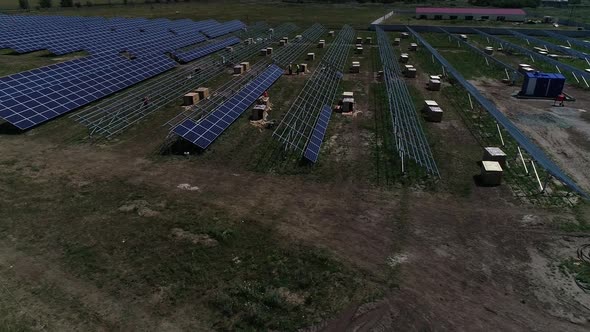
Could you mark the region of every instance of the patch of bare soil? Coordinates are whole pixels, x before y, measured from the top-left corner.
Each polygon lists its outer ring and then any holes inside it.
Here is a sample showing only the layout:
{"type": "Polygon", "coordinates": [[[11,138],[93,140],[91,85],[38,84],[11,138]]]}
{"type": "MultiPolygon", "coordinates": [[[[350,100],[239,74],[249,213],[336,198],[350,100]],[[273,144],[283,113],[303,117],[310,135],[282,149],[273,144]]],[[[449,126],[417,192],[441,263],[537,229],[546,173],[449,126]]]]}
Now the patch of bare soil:
{"type": "Polygon", "coordinates": [[[13,248],[14,243],[0,242],[0,282],[3,286],[2,291],[7,291],[4,300],[9,302],[13,301],[19,304],[15,309],[22,311],[23,315],[32,317],[38,322],[39,330],[44,330],[47,326],[64,331],[87,330],[111,330],[116,327],[125,330],[154,330],[180,331],[184,329],[182,323],[166,319],[155,319],[143,306],[140,302],[134,303],[133,299],[125,300],[115,297],[98,288],[91,282],[84,281],[63,270],[57,265],[52,264],[50,260],[28,256],[13,248]]]}
{"type": "Polygon", "coordinates": [[[117,209],[121,212],[136,212],[139,216],[144,217],[151,218],[149,217],[154,217],[160,214],[159,212],[150,208],[149,202],[142,200],[133,200],[135,201],[128,202],[117,209]]]}
{"type": "Polygon", "coordinates": [[[171,236],[176,239],[190,242],[197,245],[201,245],[207,247],[213,247],[218,245],[218,241],[212,238],[206,234],[194,234],[179,228],[173,228],[171,231],[171,236]]]}
{"type": "MultiPolygon", "coordinates": [[[[530,250],[555,240],[543,228],[554,216],[548,212],[518,207],[506,201],[501,190],[478,187],[470,198],[459,198],[446,194],[386,192],[358,184],[338,183],[313,183],[298,177],[282,177],[241,171],[238,177],[232,169],[204,167],[184,160],[171,160],[159,163],[130,154],[80,146],[55,149],[44,143],[24,137],[14,137],[2,141],[2,160],[19,160],[12,168],[17,169],[27,163],[43,165],[34,171],[38,182],[57,176],[71,183],[63,190],[75,190],[85,183],[122,179],[133,185],[149,185],[151,190],[198,198],[206,194],[208,205],[236,218],[250,217],[277,226],[282,235],[328,250],[344,261],[378,275],[389,269],[399,271],[399,288],[391,290],[383,299],[367,304],[355,303],[331,320],[311,329],[328,331],[411,330],[517,331],[530,330],[555,331],[583,331],[588,329],[588,310],[575,304],[577,294],[563,293],[554,304],[537,292],[543,281],[542,274],[531,272],[531,263],[536,259],[530,250]],[[198,184],[199,190],[179,190],[178,184],[198,184]]],[[[54,325],[65,330],[179,330],[199,325],[199,319],[186,308],[175,308],[170,316],[154,318],[152,303],[168,296],[166,289],[157,289],[141,298],[123,299],[104,293],[90,282],[72,275],[52,261],[50,253],[43,257],[30,257],[18,251],[16,243],[7,243],[8,250],[0,250],[0,281],[12,282],[21,299],[35,310],[42,319],[62,322],[54,325]],[[26,287],[49,283],[51,291],[75,304],[75,308],[51,301],[26,287]],[[84,316],[78,316],[78,308],[83,308],[84,316]]],[[[277,289],[280,296],[295,304],[303,301],[307,295],[277,289]]],[[[159,209],[161,205],[148,202],[129,201],[120,203],[132,207],[128,213],[137,212],[141,206],[159,209]]],[[[178,229],[170,235],[176,239],[206,241],[203,237],[178,229]]]]}
{"type": "MultiPolygon", "coordinates": [[[[371,271],[378,271],[385,261],[394,238],[392,219],[397,209],[397,199],[395,193],[384,193],[357,185],[311,184],[298,178],[273,176],[256,173],[242,172],[238,175],[231,169],[204,167],[182,160],[159,163],[133,155],[83,146],[74,146],[55,149],[44,143],[20,136],[2,140],[2,160],[18,160],[11,167],[16,170],[29,163],[42,165],[35,173],[35,181],[46,181],[53,178],[63,179],[66,184],[64,190],[77,190],[86,183],[97,183],[121,179],[134,186],[149,186],[151,191],[166,192],[170,196],[207,196],[207,203],[210,208],[222,211],[231,218],[251,218],[274,225],[283,236],[328,250],[344,261],[371,271]],[[179,184],[198,184],[199,190],[186,190],[178,188],[179,184]]],[[[97,290],[92,282],[71,274],[47,254],[42,257],[32,257],[18,260],[24,269],[35,268],[35,274],[6,275],[7,280],[19,280],[18,289],[28,284],[50,283],[52,291],[77,301],[76,309],[41,298],[34,292],[23,292],[22,297],[50,308],[45,311],[36,310],[36,316],[43,320],[67,320],[63,330],[134,330],[182,330],[186,327],[200,326],[202,319],[193,313],[185,312],[186,308],[174,308],[172,315],[162,317],[154,313],[154,302],[167,297],[165,289],[158,289],[144,297],[131,299],[111,297],[97,290]],[[98,317],[87,324],[81,319],[73,319],[70,315],[77,315],[78,308],[83,308],[83,314],[98,317]]],[[[121,213],[136,213],[140,215],[145,208],[155,211],[164,209],[165,202],[159,203],[142,200],[120,202],[121,213]]],[[[172,242],[180,239],[209,245],[213,242],[200,234],[191,234],[179,229],[170,234],[172,242]]],[[[282,296],[295,303],[307,296],[283,291],[282,296]]],[[[20,257],[28,257],[10,244],[11,249],[20,257]]],[[[15,265],[12,261],[5,265],[15,265]]]]}
{"type": "MultiPolygon", "coordinates": [[[[560,291],[562,285],[571,286],[571,281],[560,282],[547,279],[545,262],[554,262],[556,258],[553,254],[530,248],[540,248],[557,240],[540,225],[551,219],[553,215],[524,210],[495,201],[478,201],[461,204],[451,198],[437,197],[426,194],[419,197],[412,197],[407,219],[408,233],[401,253],[393,257],[392,261],[401,272],[399,288],[386,295],[383,299],[367,304],[355,304],[332,321],[313,327],[309,331],[414,331],[418,330],[487,331],[587,331],[589,327],[590,310],[583,305],[589,300],[588,295],[572,288],[570,292],[560,291]],[[490,204],[498,208],[489,208],[490,204]]],[[[561,248],[561,241],[549,248],[561,248]]]]}
{"type": "Polygon", "coordinates": [[[580,237],[564,236],[559,239],[546,245],[529,248],[529,253],[531,257],[530,269],[531,273],[534,278],[535,286],[534,294],[543,302],[551,315],[567,320],[573,323],[582,324],[587,323],[590,319],[590,295],[586,293],[578,287],[574,280],[573,276],[566,274],[559,269],[559,264],[569,258],[577,259],[577,250],[580,246],[590,243],[590,238],[586,237],[580,237]],[[586,310],[584,314],[580,313],[580,309],[586,310]]]}
{"type": "Polygon", "coordinates": [[[590,191],[590,174],[587,170],[590,159],[590,121],[587,114],[590,110],[590,95],[586,92],[569,86],[565,91],[577,98],[575,102],[566,103],[565,107],[555,107],[552,100],[536,100],[518,99],[511,97],[511,94],[519,90],[519,87],[505,85],[500,82],[492,80],[484,81],[471,81],[483,94],[496,104],[499,110],[506,114],[515,124],[521,130],[552,157],[556,162],[563,169],[585,190],[590,191]]]}

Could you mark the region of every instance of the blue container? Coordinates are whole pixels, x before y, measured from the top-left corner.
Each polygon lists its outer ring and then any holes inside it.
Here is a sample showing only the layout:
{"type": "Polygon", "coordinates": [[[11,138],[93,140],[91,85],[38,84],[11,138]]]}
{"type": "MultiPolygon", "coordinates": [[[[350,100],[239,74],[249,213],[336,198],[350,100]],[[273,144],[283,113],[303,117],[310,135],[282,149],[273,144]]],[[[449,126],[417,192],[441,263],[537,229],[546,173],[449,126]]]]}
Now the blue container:
{"type": "Polygon", "coordinates": [[[534,90],[534,96],[537,97],[546,97],[547,91],[549,89],[549,85],[551,80],[551,74],[547,74],[543,73],[539,75],[537,79],[537,83],[534,90]]]}
{"type": "Polygon", "coordinates": [[[565,78],[562,74],[558,74],[534,72],[535,73],[526,73],[521,91],[521,95],[545,98],[554,98],[563,92],[565,82],[565,78]]]}

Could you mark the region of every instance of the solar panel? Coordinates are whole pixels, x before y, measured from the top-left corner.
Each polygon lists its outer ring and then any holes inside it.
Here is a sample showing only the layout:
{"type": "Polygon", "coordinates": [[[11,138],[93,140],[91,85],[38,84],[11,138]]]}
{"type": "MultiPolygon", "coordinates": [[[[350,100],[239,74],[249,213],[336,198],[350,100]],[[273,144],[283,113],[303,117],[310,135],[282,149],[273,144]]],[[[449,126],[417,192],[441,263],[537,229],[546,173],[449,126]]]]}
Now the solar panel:
{"type": "Polygon", "coordinates": [[[124,66],[119,66],[109,71],[98,74],[82,76],[41,90],[23,95],[10,95],[0,100],[0,117],[23,130],[27,129],[99,99],[103,97],[161,73],[174,67],[175,63],[163,55],[157,58],[130,61],[124,66]]]}
{"type": "Polygon", "coordinates": [[[271,65],[255,78],[249,82],[228,100],[222,104],[214,111],[206,117],[197,122],[189,119],[185,121],[173,129],[174,133],[203,149],[205,149],[218,137],[266,90],[282,75],[283,70],[275,64],[271,65]]]}
{"type": "Polygon", "coordinates": [[[240,42],[240,39],[236,37],[232,37],[218,42],[211,43],[188,51],[176,54],[176,57],[182,62],[186,63],[208,55],[215,52],[223,49],[228,46],[236,44],[240,42]]]}
{"type": "MultiPolygon", "coordinates": [[[[238,20],[221,23],[214,20],[203,21],[135,18],[113,18],[17,15],[0,15],[0,48],[8,48],[20,53],[46,49],[57,55],[83,50],[90,52],[89,56],[23,72],[0,78],[0,117],[21,129],[29,128],[168,70],[177,65],[164,54],[208,40],[201,32],[206,31],[216,36],[225,34],[242,28],[244,24],[238,20]],[[120,55],[124,50],[132,56],[132,60],[120,55]]],[[[219,41],[214,40],[209,45],[190,51],[185,58],[186,62],[198,58],[239,42],[236,37],[219,41]]]]}
{"type": "Polygon", "coordinates": [[[320,150],[321,145],[326,132],[331,115],[332,111],[329,105],[324,105],[324,106],[314,127],[312,135],[304,153],[304,157],[313,163],[317,162],[320,150]]]}
{"type": "Polygon", "coordinates": [[[237,31],[241,29],[245,28],[245,24],[237,20],[232,20],[234,21],[229,21],[214,27],[209,27],[202,30],[204,34],[211,38],[213,38],[237,31]]]}

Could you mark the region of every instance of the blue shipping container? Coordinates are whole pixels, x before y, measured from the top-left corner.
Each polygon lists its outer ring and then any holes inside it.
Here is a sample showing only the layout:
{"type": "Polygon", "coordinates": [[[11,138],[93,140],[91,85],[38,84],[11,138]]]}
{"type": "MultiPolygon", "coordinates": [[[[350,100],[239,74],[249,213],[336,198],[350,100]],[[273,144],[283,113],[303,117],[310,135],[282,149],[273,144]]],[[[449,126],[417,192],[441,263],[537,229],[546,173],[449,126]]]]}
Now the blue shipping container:
{"type": "Polygon", "coordinates": [[[538,97],[554,98],[563,92],[565,82],[565,78],[562,74],[558,74],[534,72],[535,73],[526,73],[521,91],[522,95],[538,97]]]}

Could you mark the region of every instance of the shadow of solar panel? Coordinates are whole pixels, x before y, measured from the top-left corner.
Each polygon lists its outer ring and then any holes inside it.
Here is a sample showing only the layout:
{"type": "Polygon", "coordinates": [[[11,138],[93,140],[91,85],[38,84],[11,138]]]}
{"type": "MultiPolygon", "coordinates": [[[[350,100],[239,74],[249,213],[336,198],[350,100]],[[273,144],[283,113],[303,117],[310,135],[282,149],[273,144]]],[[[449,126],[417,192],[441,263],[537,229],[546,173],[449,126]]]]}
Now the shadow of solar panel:
{"type": "Polygon", "coordinates": [[[322,110],[314,127],[313,132],[304,153],[304,157],[313,163],[317,162],[322,142],[328,127],[328,123],[330,119],[332,111],[329,105],[324,105],[322,110]]]}
{"type": "Polygon", "coordinates": [[[206,117],[197,122],[190,120],[186,120],[172,130],[174,133],[204,150],[216,139],[266,90],[282,75],[283,70],[275,64],[271,65],[255,78],[250,81],[228,100],[222,104],[214,111],[206,117]]]}

